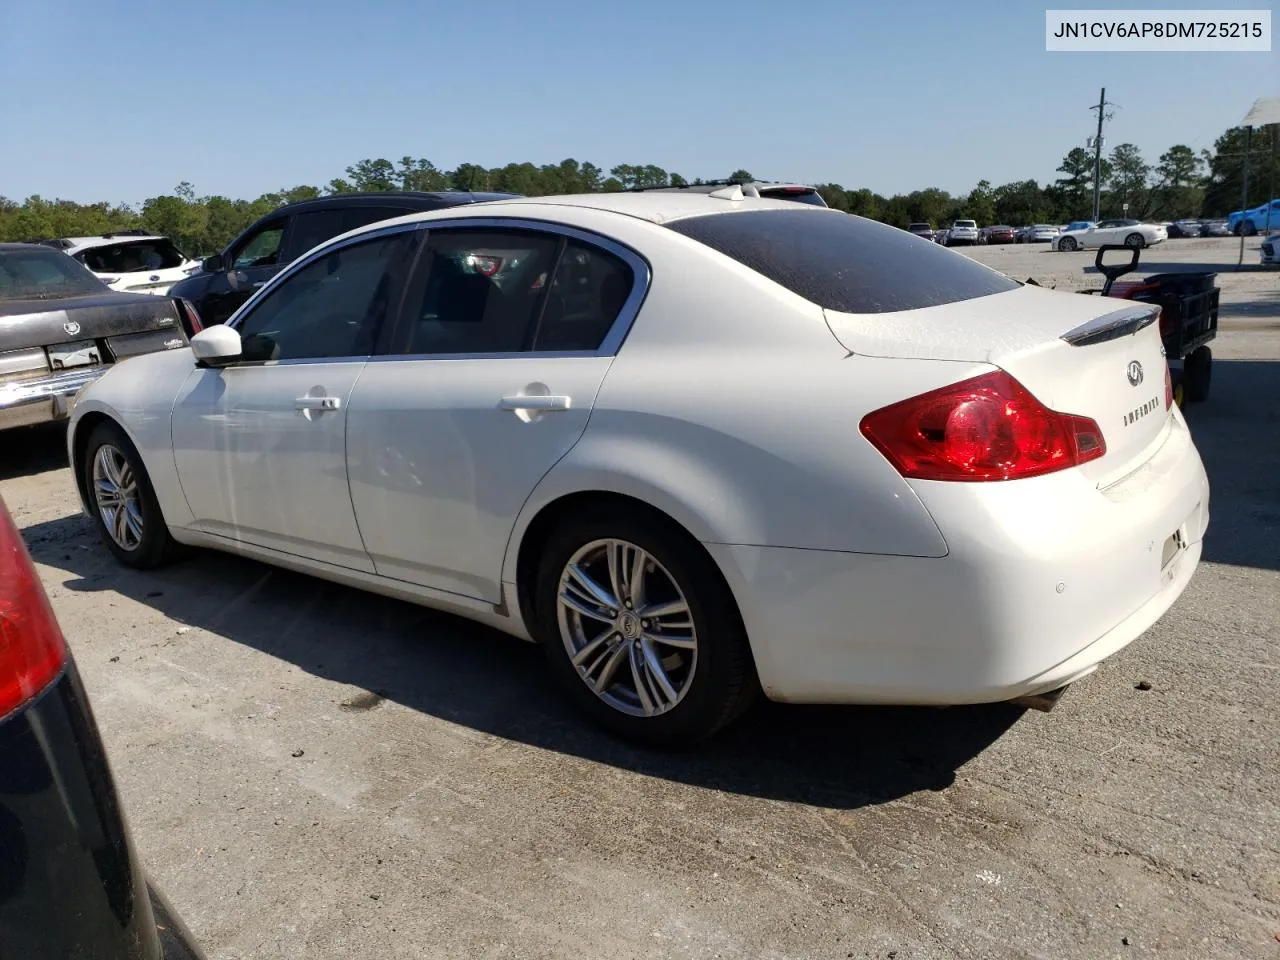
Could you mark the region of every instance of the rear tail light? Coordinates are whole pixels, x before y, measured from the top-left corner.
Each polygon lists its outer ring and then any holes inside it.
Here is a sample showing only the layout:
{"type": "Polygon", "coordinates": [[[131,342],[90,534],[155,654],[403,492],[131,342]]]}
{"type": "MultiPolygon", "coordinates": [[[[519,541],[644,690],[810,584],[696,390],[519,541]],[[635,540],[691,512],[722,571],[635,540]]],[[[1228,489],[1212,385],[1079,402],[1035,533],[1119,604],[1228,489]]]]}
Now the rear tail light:
{"type": "Polygon", "coordinates": [[[955,384],[894,404],[865,416],[861,423],[861,431],[905,478],[944,481],[999,481],[1033,477],[1072,467],[1103,457],[1106,447],[1100,428],[1093,419],[1049,410],[1007,372],[999,371],[955,384]]]}
{"type": "Polygon", "coordinates": [[[471,258],[471,263],[476,272],[486,277],[493,277],[499,270],[503,262],[501,257],[474,255],[471,258]]]}
{"type": "Polygon", "coordinates": [[[194,304],[185,299],[178,299],[174,301],[182,315],[182,324],[189,339],[204,329],[202,321],[194,304]]]}
{"type": "Polygon", "coordinates": [[[1170,410],[1174,402],[1174,391],[1171,373],[1167,359],[1164,371],[1165,401],[1165,405],[1166,411],[1170,410]]]}
{"type": "Polygon", "coordinates": [[[65,642],[29,556],[17,530],[4,505],[0,502],[0,719],[35,697],[59,675],[67,659],[65,642]]]}

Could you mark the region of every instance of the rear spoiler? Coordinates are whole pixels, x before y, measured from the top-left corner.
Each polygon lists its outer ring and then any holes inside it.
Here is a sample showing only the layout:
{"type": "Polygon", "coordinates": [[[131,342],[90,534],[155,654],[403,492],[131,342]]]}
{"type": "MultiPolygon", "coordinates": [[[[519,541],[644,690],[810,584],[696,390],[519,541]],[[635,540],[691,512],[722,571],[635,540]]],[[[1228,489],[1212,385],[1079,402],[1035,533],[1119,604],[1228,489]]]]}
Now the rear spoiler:
{"type": "Polygon", "coordinates": [[[1085,346],[1113,340],[1136,333],[1140,330],[1156,322],[1161,311],[1158,306],[1153,305],[1144,307],[1129,307],[1108,313],[1093,319],[1061,335],[1061,339],[1073,346],[1085,346]]]}

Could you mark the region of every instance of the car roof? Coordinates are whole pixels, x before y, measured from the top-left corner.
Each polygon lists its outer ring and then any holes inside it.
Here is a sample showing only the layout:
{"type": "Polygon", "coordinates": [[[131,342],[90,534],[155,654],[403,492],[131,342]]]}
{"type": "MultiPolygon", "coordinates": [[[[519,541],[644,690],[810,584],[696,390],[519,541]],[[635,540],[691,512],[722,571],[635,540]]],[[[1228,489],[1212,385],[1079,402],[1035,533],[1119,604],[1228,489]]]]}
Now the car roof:
{"type": "Polygon", "coordinates": [[[456,191],[387,191],[381,192],[343,193],[310,199],[282,206],[265,215],[262,219],[285,215],[308,212],[342,206],[380,206],[393,205],[398,207],[415,208],[426,211],[466,204],[517,198],[516,194],[490,192],[456,191]]]}
{"type": "Polygon", "coordinates": [[[169,239],[160,235],[129,233],[107,234],[94,237],[73,237],[61,238],[64,244],[61,248],[69,254],[73,254],[81,250],[132,242],[163,240],[169,239]]]}
{"type": "MultiPolygon", "coordinates": [[[[589,193],[542,197],[524,197],[486,203],[483,209],[442,210],[429,217],[417,215],[427,219],[439,219],[451,216],[520,216],[522,209],[530,206],[549,207],[578,207],[617,213],[659,224],[695,216],[767,209],[788,210],[807,210],[819,214],[848,215],[830,208],[798,204],[792,201],[745,197],[734,199],[702,192],[652,190],[605,193],[589,193]]],[[[732,186],[718,189],[717,194],[732,191],[732,186]]]]}
{"type": "Polygon", "coordinates": [[[55,248],[52,248],[45,244],[38,243],[14,242],[0,242],[0,252],[6,252],[38,250],[48,252],[57,252],[55,248]]]}

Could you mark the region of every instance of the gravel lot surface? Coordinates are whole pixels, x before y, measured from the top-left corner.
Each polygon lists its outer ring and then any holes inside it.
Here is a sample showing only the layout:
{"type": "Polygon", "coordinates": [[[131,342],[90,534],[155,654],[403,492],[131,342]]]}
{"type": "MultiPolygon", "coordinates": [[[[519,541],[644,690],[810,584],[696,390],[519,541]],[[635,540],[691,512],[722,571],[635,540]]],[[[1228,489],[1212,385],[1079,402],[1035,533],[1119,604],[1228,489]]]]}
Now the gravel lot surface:
{"type": "MultiPolygon", "coordinates": [[[[57,428],[2,435],[0,491],[22,527],[89,687],[143,858],[212,958],[729,958],[1280,957],[1280,656],[1280,272],[1224,272],[1236,260],[1236,241],[1191,239],[1145,251],[1146,270],[1221,267],[1222,321],[1211,401],[1188,412],[1213,482],[1213,517],[1202,567],[1179,604],[1146,635],[1073,689],[1050,715],[999,706],[949,710],[763,707],[695,754],[659,755],[617,744],[587,728],[551,689],[534,648],[455,619],[234,558],[205,554],[152,574],[117,567],[78,511],[57,428]]],[[[1090,255],[1005,245],[967,251],[1012,276],[1071,289],[1098,284],[1090,255]]]]}

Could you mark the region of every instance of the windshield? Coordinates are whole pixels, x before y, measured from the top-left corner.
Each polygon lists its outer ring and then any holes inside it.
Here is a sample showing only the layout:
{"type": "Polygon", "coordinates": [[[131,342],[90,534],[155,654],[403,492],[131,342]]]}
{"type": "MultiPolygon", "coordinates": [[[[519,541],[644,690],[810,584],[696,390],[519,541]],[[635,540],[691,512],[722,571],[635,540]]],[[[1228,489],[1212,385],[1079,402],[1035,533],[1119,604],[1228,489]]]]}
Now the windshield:
{"type": "Polygon", "coordinates": [[[179,267],[185,262],[185,258],[169,239],[162,238],[122,242],[89,249],[77,254],[76,258],[94,272],[111,274],[118,273],[144,272],[179,267]]]}
{"type": "Polygon", "coordinates": [[[109,289],[83,266],[63,253],[33,246],[0,249],[0,300],[56,298],[89,295],[109,289]]]}

